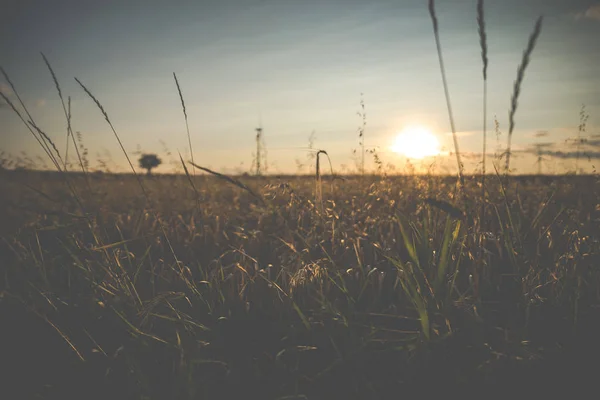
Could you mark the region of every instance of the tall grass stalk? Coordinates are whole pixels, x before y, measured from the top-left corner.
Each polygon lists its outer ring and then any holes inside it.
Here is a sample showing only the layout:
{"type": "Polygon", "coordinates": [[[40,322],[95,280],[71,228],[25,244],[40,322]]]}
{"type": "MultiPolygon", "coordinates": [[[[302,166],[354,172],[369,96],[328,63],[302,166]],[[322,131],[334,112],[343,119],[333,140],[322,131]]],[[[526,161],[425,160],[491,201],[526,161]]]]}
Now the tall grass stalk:
{"type": "MultiPolygon", "coordinates": [[[[0,71],[10,86],[13,92],[17,98],[29,120],[27,121],[7,96],[0,91],[0,95],[18,116],[33,136],[54,165],[58,172],[60,178],[64,182],[82,215],[95,243],[96,247],[104,247],[103,239],[96,232],[95,225],[87,211],[80,196],[77,192],[66,171],[66,163],[62,161],[60,154],[56,146],[49,136],[40,128],[36,124],[14,85],[5,70],[0,65],[0,71]],[[57,153],[53,154],[52,149],[57,153]]],[[[111,259],[108,253],[105,249],[103,252],[105,260],[111,259]]],[[[68,119],[70,119],[70,97],[69,99],[68,119]]],[[[48,319],[44,319],[56,329],[57,329],[48,319]]],[[[69,342],[65,335],[63,338],[69,342]]]]}
{"type": "Polygon", "coordinates": [[[67,118],[68,127],[67,128],[67,144],[65,152],[64,168],[67,170],[67,165],[68,149],[70,129],[70,120],[69,120],[66,108],[62,94],[62,91],[58,82],[58,80],[49,62],[44,54],[41,51],[40,53],[48,69],[54,82],[56,88],[61,102],[64,113],[67,118]]]}
{"type": "Polygon", "coordinates": [[[184,172],[194,192],[196,200],[197,207],[199,207],[200,203],[200,196],[198,191],[195,186],[194,182],[184,161],[183,158],[180,153],[178,153],[180,160],[184,170],[184,172]]]}
{"type": "Polygon", "coordinates": [[[524,79],[526,69],[530,62],[530,58],[540,34],[544,17],[540,16],[536,22],[534,29],[529,38],[528,44],[523,54],[523,57],[517,71],[517,78],[514,83],[513,92],[511,99],[511,106],[509,114],[509,127],[506,157],[505,174],[508,175],[510,166],[512,136],[515,125],[514,117],[518,107],[518,99],[521,91],[521,87],[524,79]]]}
{"type": "Polygon", "coordinates": [[[188,279],[184,272],[183,267],[177,256],[164,226],[156,211],[152,208],[152,202],[148,192],[143,183],[140,176],[135,170],[129,156],[126,151],[119,136],[116,131],[107,113],[102,105],[86,86],[77,78],[75,77],[75,81],[79,84],[84,91],[94,102],[100,110],[112,131],[121,149],[125,156],[134,176],[137,181],[148,204],[153,210],[155,218],[160,228],[169,249],[179,269],[179,274],[183,281],[196,293],[197,289],[194,283],[188,279]]]}
{"type": "Polygon", "coordinates": [[[67,186],[84,217],[97,243],[102,243],[96,235],[92,227],[92,223],[88,215],[81,199],[67,175],[62,173],[67,170],[62,168],[65,164],[56,145],[52,140],[34,121],[33,117],[19,95],[19,93],[4,69],[0,65],[0,71],[10,86],[14,94],[17,98],[26,115],[30,119],[26,120],[25,118],[8,97],[0,90],[0,95],[27,128],[54,165],[58,172],[61,178],[67,186]]]}
{"type": "Polygon", "coordinates": [[[181,89],[175,72],[173,72],[173,75],[176,85],[180,99],[184,116],[185,122],[188,141],[190,151],[190,155],[192,163],[192,168],[193,174],[195,177],[195,171],[193,150],[192,146],[190,133],[189,129],[188,118],[185,104],[181,89]]]}
{"type": "Polygon", "coordinates": [[[582,139],[582,134],[586,133],[587,125],[587,121],[589,117],[585,109],[585,105],[582,105],[579,115],[580,119],[578,127],[578,135],[576,141],[576,150],[575,173],[576,176],[579,172],[579,164],[581,149],[581,145],[585,139],[582,139]]]}
{"type": "Polygon", "coordinates": [[[253,197],[257,199],[262,205],[266,204],[263,198],[246,185],[240,181],[236,179],[221,173],[212,170],[208,168],[197,165],[190,162],[194,167],[213,175],[240,188],[246,191],[253,197]]]}
{"type": "Polygon", "coordinates": [[[328,154],[325,150],[318,150],[316,154],[315,176],[316,180],[316,194],[317,202],[321,207],[321,212],[323,207],[322,188],[322,182],[320,168],[320,155],[323,154],[328,158],[329,163],[332,177],[334,176],[331,160],[328,154]]]}
{"type": "Polygon", "coordinates": [[[478,0],[477,7],[477,15],[478,29],[480,41],[482,62],[483,66],[482,70],[483,78],[483,133],[482,156],[481,202],[481,211],[478,227],[478,237],[479,241],[478,260],[474,273],[475,287],[475,296],[479,297],[479,271],[482,267],[483,261],[483,239],[482,230],[484,229],[483,225],[486,220],[485,216],[486,208],[486,164],[487,142],[487,81],[488,57],[487,36],[485,26],[484,1],[478,0]]]}
{"type": "Polygon", "coordinates": [[[54,164],[58,171],[62,170],[58,161],[57,156],[60,157],[60,154],[53,154],[51,146],[55,149],[57,148],[52,141],[47,135],[38,133],[34,130],[30,124],[30,122],[35,124],[34,120],[28,109],[25,105],[20,96],[19,93],[4,69],[0,65],[0,71],[7,82],[22,108],[29,119],[27,121],[25,118],[18,110],[11,100],[0,90],[0,96],[17,115],[37,141],[51,161],[54,164]]]}
{"type": "Polygon", "coordinates": [[[478,0],[477,9],[477,20],[478,24],[483,67],[482,71],[483,77],[483,134],[482,157],[482,192],[481,196],[482,204],[482,222],[485,211],[485,190],[486,168],[487,136],[487,80],[488,58],[487,36],[485,28],[484,0],[478,0]]]}
{"type": "Polygon", "coordinates": [[[102,105],[91,92],[79,79],[75,77],[75,80],[89,97],[93,100],[96,105],[100,110],[114,135],[131,169],[139,184],[145,197],[149,200],[151,200],[147,192],[145,187],[142,182],[140,177],[135,170],[130,158],[125,149],[120,138],[115,129],[107,113],[102,105]]]}
{"type": "Polygon", "coordinates": [[[60,163],[64,165],[64,160],[63,160],[57,147],[50,137],[37,125],[31,120],[29,120],[28,123],[31,127],[37,131],[41,138],[42,137],[48,143],[54,151],[57,157],[57,163],[59,166],[59,171],[61,171],[60,168],[60,164],[58,164],[58,160],[60,163]]]}
{"type": "Polygon", "coordinates": [[[50,73],[53,80],[59,96],[67,124],[67,136],[65,153],[64,166],[66,172],[68,165],[69,139],[71,139],[77,155],[79,163],[89,188],[89,181],[85,167],[72,131],[71,99],[69,95],[68,99],[68,103],[66,106],[60,85],[55,73],[50,63],[45,55],[41,51],[41,55],[50,73]]]}
{"type": "Polygon", "coordinates": [[[361,110],[357,113],[361,120],[362,124],[359,128],[359,142],[361,149],[361,174],[364,175],[365,173],[365,140],[366,118],[364,98],[362,92],[361,94],[360,104],[361,110]]]}
{"type": "Polygon", "coordinates": [[[429,0],[429,10],[432,21],[438,56],[446,101],[452,133],[458,169],[458,177],[461,188],[464,187],[464,174],[463,172],[464,168],[461,160],[454,120],[449,92],[445,70],[439,33],[439,28],[438,21],[435,9],[435,0],[429,0]]]}
{"type": "Polygon", "coordinates": [[[322,208],[322,205],[323,200],[322,197],[322,183],[320,169],[320,154],[327,154],[324,150],[319,150],[316,154],[315,177],[316,189],[315,187],[316,194],[316,198],[317,204],[321,205],[322,208]]]}

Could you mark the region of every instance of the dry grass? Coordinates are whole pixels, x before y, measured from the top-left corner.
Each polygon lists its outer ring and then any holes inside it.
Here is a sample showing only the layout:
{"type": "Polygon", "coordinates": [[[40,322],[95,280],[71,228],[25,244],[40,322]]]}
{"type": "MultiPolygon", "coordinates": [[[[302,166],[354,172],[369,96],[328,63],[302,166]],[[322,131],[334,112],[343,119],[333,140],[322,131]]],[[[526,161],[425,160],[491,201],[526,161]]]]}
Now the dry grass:
{"type": "MultiPolygon", "coordinates": [[[[478,252],[461,211],[452,205],[452,178],[354,178],[324,186],[322,211],[312,200],[313,180],[293,177],[286,183],[252,178],[252,186],[260,185],[265,206],[255,207],[251,194],[219,179],[203,176],[142,177],[157,212],[150,212],[135,190],[135,176],[91,176],[94,191],[82,196],[102,246],[91,239],[85,222],[76,217],[77,204],[51,201],[69,196],[57,174],[24,172],[37,192],[21,185],[22,178],[9,171],[1,180],[2,192],[11,194],[1,217],[11,224],[4,227],[1,256],[7,266],[2,282],[2,307],[15,318],[13,343],[40,342],[44,350],[21,350],[18,360],[39,365],[49,362],[57,369],[103,388],[103,394],[114,396],[129,391],[138,398],[204,393],[208,398],[247,391],[267,399],[296,393],[318,398],[340,398],[353,392],[344,382],[353,381],[361,399],[395,390],[414,390],[421,377],[451,385],[459,379],[473,384],[511,378],[503,372],[508,365],[518,370],[560,348],[583,344],[586,336],[597,330],[600,276],[596,267],[600,251],[597,202],[600,187],[594,177],[552,178],[549,184],[537,178],[514,178],[508,191],[519,194],[506,202],[502,191],[490,190],[483,266],[477,295],[470,275],[478,252]],[[87,362],[72,370],[78,352],[87,362]],[[190,177],[199,193],[188,191],[190,177]],[[132,369],[133,375],[118,372],[121,368],[132,369]],[[173,247],[164,241],[163,226],[173,247]]],[[[62,386],[49,375],[30,373],[32,390],[41,390],[41,383],[53,383],[56,396],[79,386],[62,386]]],[[[83,175],[71,179],[78,188],[86,186],[83,175]]],[[[477,186],[465,186],[468,195],[477,195],[477,186]]]]}
{"type": "Polygon", "coordinates": [[[435,7],[435,0],[429,0],[429,11],[432,21],[434,34],[442,79],[451,129],[456,159],[457,160],[458,176],[460,185],[464,186],[465,182],[464,177],[464,166],[461,159],[457,136],[449,91],[446,75],[442,52],[441,42],[439,34],[439,25],[435,7]]]}
{"type": "Polygon", "coordinates": [[[518,107],[518,99],[521,91],[521,87],[524,79],[526,69],[530,62],[531,57],[537,41],[541,32],[543,17],[540,16],[536,22],[534,29],[530,35],[526,49],[523,53],[523,57],[517,71],[517,77],[514,83],[513,92],[511,99],[511,104],[509,114],[509,124],[508,141],[506,155],[506,163],[505,172],[507,175],[510,171],[511,143],[515,124],[514,118],[518,107]]]}
{"type": "MultiPolygon", "coordinates": [[[[75,79],[101,111],[128,160],[132,175],[70,173],[52,141],[35,123],[3,70],[24,111],[1,94],[52,160],[58,172],[0,170],[0,260],[0,313],[5,320],[0,341],[6,393],[19,393],[25,398],[213,399],[218,398],[309,399],[366,399],[472,391],[481,394],[481,388],[529,387],[551,394],[557,384],[581,388],[594,382],[586,366],[600,350],[597,339],[600,329],[600,182],[596,176],[558,177],[517,177],[491,186],[463,174],[442,57],[434,1],[429,3],[459,170],[460,194],[452,177],[368,175],[336,179],[332,169],[330,185],[323,185],[320,158],[324,150],[315,152],[315,177],[233,177],[190,163],[208,175],[190,174],[180,154],[185,175],[138,176],[105,109],[88,88],[75,79]]],[[[519,69],[511,104],[507,171],[517,101],[526,68],[541,28],[539,19],[519,69]]],[[[484,78],[484,155],[486,150],[487,47],[483,6],[478,1],[478,18],[484,78]]],[[[68,122],[72,118],[53,70],[45,56],[68,122]]],[[[187,113],[177,78],[174,74],[187,127],[187,113]]]]}
{"type": "Polygon", "coordinates": [[[189,128],[187,111],[186,108],[183,96],[179,82],[175,73],[173,75],[176,85],[180,99],[184,116],[189,147],[192,166],[193,175],[195,175],[194,157],[193,150],[189,128]]]}

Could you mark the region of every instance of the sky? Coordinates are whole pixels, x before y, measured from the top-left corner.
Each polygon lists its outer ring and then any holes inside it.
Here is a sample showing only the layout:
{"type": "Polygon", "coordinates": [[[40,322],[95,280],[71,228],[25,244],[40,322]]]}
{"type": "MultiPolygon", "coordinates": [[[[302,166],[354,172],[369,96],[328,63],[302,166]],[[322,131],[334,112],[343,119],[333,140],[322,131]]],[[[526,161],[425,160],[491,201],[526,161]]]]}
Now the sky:
{"type": "MultiPolygon", "coordinates": [[[[256,150],[255,128],[262,125],[268,173],[309,172],[311,147],[327,151],[337,171],[356,171],[359,137],[361,98],[366,111],[365,148],[376,150],[383,163],[403,172],[407,159],[391,150],[396,135],[410,125],[426,126],[439,140],[444,153],[438,157],[410,161],[418,170],[433,165],[440,172],[455,173],[452,137],[427,0],[319,0],[121,1],[53,0],[0,0],[0,63],[38,124],[65,154],[67,124],[54,82],[39,52],[43,52],[52,65],[65,97],[72,96],[72,131],[79,132],[92,168],[126,171],[127,164],[116,139],[98,108],[73,79],[77,77],[104,106],[129,156],[135,159],[140,152],[159,154],[164,163],[157,172],[170,172],[178,162],[177,152],[190,159],[185,122],[172,72],[176,72],[186,105],[195,163],[229,173],[251,171],[256,150]]],[[[580,150],[579,168],[592,172],[600,158],[600,2],[596,0],[498,0],[485,2],[489,58],[488,83],[488,154],[505,151],[511,95],[521,57],[538,16],[545,16],[542,31],[525,75],[515,119],[512,166],[519,174],[539,171],[538,156],[544,173],[560,173],[574,170],[581,105],[589,115],[580,150]],[[498,118],[500,135],[494,133],[494,115],[498,118]]],[[[446,72],[460,149],[467,172],[476,171],[482,153],[483,93],[482,65],[476,16],[476,0],[437,0],[436,5],[446,72]]],[[[44,154],[28,129],[3,101],[0,105],[0,153],[16,157],[35,159],[44,154]]],[[[17,100],[7,81],[0,75],[0,89],[12,102],[17,100]]],[[[367,155],[367,169],[375,168],[372,155],[367,155]]]]}

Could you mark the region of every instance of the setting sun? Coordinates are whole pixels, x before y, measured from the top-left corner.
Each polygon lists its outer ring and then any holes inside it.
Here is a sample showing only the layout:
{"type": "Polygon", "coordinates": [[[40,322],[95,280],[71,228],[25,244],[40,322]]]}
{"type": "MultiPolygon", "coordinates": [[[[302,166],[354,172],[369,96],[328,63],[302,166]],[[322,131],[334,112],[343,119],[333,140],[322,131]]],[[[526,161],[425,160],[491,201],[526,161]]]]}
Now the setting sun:
{"type": "Polygon", "coordinates": [[[435,156],[440,154],[440,145],[438,140],[435,135],[425,128],[420,126],[413,126],[403,129],[397,136],[394,143],[391,147],[392,151],[410,158],[417,159],[421,159],[426,157],[435,156]]]}

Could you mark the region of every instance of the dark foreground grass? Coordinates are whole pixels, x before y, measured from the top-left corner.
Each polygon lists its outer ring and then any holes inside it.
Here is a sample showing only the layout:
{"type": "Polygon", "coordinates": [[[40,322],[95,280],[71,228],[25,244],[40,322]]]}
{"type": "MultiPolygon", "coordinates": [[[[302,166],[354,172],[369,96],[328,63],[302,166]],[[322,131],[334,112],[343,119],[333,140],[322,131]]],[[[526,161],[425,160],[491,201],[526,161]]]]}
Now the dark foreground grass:
{"type": "Polygon", "coordinates": [[[1,262],[0,288],[2,397],[58,399],[232,399],[237,398],[384,399],[415,395],[466,393],[490,396],[492,387],[520,394],[533,389],[538,394],[592,387],[600,345],[600,225],[599,184],[596,177],[514,177],[504,192],[496,177],[488,177],[485,225],[476,204],[480,196],[479,177],[467,177],[464,189],[477,215],[466,215],[461,202],[453,198],[455,177],[364,177],[322,182],[317,202],[313,178],[239,178],[265,200],[263,204],[246,191],[213,177],[159,176],[142,178],[155,210],[151,211],[133,176],[100,174],[69,175],[70,187],[55,173],[4,171],[0,174],[1,262]],[[483,231],[483,258],[480,254],[478,231],[483,231]],[[80,201],[71,200],[73,188],[80,201]]]}

